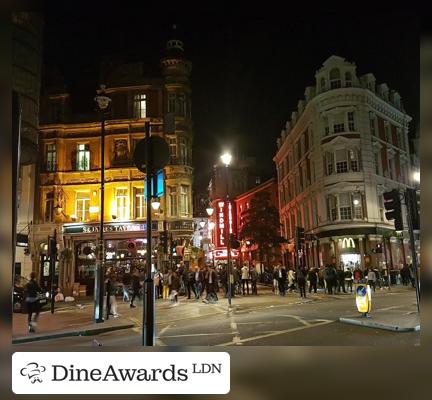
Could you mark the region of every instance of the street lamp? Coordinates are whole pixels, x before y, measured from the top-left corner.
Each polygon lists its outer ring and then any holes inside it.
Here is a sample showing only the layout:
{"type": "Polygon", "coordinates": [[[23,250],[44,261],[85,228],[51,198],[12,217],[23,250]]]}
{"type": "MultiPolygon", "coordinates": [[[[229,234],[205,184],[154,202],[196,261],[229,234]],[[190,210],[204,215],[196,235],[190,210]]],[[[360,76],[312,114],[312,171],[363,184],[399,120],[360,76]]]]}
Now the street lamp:
{"type": "Polygon", "coordinates": [[[104,233],[103,229],[104,219],[104,180],[105,164],[104,160],[105,148],[104,150],[105,142],[105,116],[111,101],[111,99],[105,95],[105,85],[100,85],[100,89],[94,99],[96,103],[100,116],[101,120],[101,180],[100,193],[101,197],[100,202],[100,219],[99,258],[95,278],[95,303],[94,318],[96,323],[104,322],[103,315],[104,274],[104,233]]]}
{"type": "Polygon", "coordinates": [[[205,224],[205,221],[203,220],[199,222],[200,227],[203,228],[204,228],[205,224]]]}
{"type": "Polygon", "coordinates": [[[157,196],[156,198],[152,198],[151,203],[151,207],[152,205],[153,210],[158,211],[160,207],[160,200],[157,196]]]}
{"type": "MultiPolygon", "coordinates": [[[[230,227],[228,223],[228,229],[225,229],[225,237],[227,248],[227,264],[228,286],[228,297],[229,309],[231,309],[231,299],[232,295],[231,280],[231,260],[230,231],[230,227]]],[[[229,213],[229,189],[228,172],[228,168],[232,160],[232,155],[226,151],[225,153],[221,155],[221,159],[226,168],[225,167],[226,179],[226,204],[228,208],[229,213]]]]}
{"type": "Polygon", "coordinates": [[[210,204],[210,206],[206,208],[206,213],[207,211],[208,216],[212,216],[214,211],[214,210],[211,206],[210,204]]]}
{"type": "Polygon", "coordinates": [[[415,171],[413,174],[413,176],[414,182],[419,183],[420,183],[420,171],[415,171]]]}

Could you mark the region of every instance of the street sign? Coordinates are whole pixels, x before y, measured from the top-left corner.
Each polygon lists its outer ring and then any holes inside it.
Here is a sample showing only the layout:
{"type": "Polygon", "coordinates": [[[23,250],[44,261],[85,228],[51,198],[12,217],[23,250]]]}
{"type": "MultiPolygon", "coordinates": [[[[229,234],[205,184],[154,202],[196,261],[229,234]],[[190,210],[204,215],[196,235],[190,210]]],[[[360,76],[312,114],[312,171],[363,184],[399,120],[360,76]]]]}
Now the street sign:
{"type": "MultiPolygon", "coordinates": [[[[151,177],[151,189],[150,194],[151,192],[151,197],[162,197],[164,193],[164,174],[163,169],[162,169],[157,172],[156,181],[156,193],[154,193],[154,176],[151,177]]],[[[147,175],[144,180],[144,196],[146,199],[147,193],[147,189],[146,191],[147,185],[146,183],[147,179],[147,175]]]]}
{"type": "MultiPolygon", "coordinates": [[[[149,138],[150,144],[153,169],[152,173],[153,172],[162,169],[168,164],[169,160],[169,147],[166,141],[162,138],[158,136],[152,136],[149,138]]],[[[134,151],[133,158],[135,166],[142,172],[146,172],[146,153],[147,139],[141,139],[137,144],[134,151]]]]}
{"type": "Polygon", "coordinates": [[[371,308],[371,290],[370,286],[366,284],[361,283],[355,285],[356,305],[359,313],[361,313],[365,315],[370,312],[371,308]]]}

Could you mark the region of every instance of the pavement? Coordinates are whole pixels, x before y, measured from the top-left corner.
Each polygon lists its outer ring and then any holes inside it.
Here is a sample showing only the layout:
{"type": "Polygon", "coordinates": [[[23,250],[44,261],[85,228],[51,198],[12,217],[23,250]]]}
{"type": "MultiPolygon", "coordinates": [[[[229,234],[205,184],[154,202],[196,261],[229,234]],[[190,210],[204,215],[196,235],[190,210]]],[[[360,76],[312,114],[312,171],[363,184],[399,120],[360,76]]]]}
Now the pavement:
{"type": "MultiPolygon", "coordinates": [[[[237,296],[232,299],[232,308],[228,309],[228,300],[219,295],[219,301],[214,304],[206,304],[201,301],[179,297],[180,301],[178,306],[174,307],[166,300],[156,300],[156,321],[159,344],[178,345],[187,342],[187,337],[194,336],[194,343],[197,342],[197,335],[209,335],[209,332],[193,334],[207,323],[215,333],[218,322],[227,324],[227,332],[222,335],[221,340],[227,343],[237,340],[235,334],[232,338],[232,332],[255,326],[249,335],[268,324],[279,324],[277,319],[282,312],[284,320],[297,321],[298,326],[291,325],[286,331],[295,332],[302,327],[319,327],[338,320],[343,323],[342,319],[358,320],[357,316],[352,314],[355,309],[354,294],[349,293],[345,294],[328,295],[319,290],[317,294],[308,294],[306,299],[300,298],[297,292],[288,293],[285,297],[274,295],[268,287],[259,287],[257,296],[237,296]],[[299,310],[295,316],[282,311],[288,309],[299,310]],[[259,325],[258,316],[262,316],[263,325],[259,325]],[[238,319],[240,329],[232,329],[236,324],[238,319]],[[257,322],[250,320],[250,316],[258,317],[257,322]],[[314,306],[317,312],[312,316],[314,306]],[[308,309],[303,308],[309,305],[308,309]]],[[[142,303],[137,303],[138,307],[132,310],[127,303],[123,303],[121,299],[117,300],[119,317],[97,324],[93,322],[93,298],[85,298],[71,304],[57,304],[55,313],[51,314],[48,307],[41,314],[36,333],[29,334],[27,330],[26,314],[13,314],[13,344],[21,344],[44,340],[59,341],[80,341],[79,337],[91,337],[98,341],[100,337],[121,337],[129,344],[132,333],[137,341],[142,329],[142,303]]],[[[372,309],[371,317],[367,319],[370,327],[380,328],[380,324],[398,326],[394,331],[402,332],[413,325],[419,326],[417,313],[413,313],[415,306],[412,301],[405,307],[405,300],[395,306],[391,295],[412,296],[412,291],[403,287],[393,287],[391,291],[377,290],[376,297],[385,307],[380,307],[375,303],[377,310],[372,309]]],[[[278,334],[265,331],[260,340],[265,342],[278,334]]],[[[202,345],[223,344],[215,335],[216,342],[206,341],[202,345]]],[[[248,344],[252,339],[242,338],[240,344],[248,344]]],[[[368,325],[356,324],[363,327],[368,325]]],[[[204,340],[204,336],[198,340],[204,340]]]]}

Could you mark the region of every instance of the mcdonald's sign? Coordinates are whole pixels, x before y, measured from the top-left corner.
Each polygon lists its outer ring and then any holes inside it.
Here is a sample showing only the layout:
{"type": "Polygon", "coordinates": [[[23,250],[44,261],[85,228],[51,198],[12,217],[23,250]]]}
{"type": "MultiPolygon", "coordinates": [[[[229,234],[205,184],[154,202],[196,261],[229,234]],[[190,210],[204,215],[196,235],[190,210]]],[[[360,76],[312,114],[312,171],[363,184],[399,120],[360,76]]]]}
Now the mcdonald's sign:
{"type": "Polygon", "coordinates": [[[351,238],[344,238],[342,242],[342,247],[343,249],[350,248],[355,248],[355,243],[353,239],[351,238]]]}

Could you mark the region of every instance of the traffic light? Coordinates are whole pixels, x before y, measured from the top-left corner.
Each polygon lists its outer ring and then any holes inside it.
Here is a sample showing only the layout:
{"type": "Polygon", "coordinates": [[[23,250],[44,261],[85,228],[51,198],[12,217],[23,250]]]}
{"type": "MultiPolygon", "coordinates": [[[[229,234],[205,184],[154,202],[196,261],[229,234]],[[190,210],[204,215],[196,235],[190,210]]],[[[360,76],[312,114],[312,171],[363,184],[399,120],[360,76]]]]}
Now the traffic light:
{"type": "Polygon", "coordinates": [[[387,220],[394,220],[395,230],[398,231],[403,231],[403,222],[401,208],[401,201],[399,195],[399,191],[396,189],[391,190],[391,191],[383,193],[384,203],[384,207],[387,212],[385,212],[385,217],[386,215],[387,220]]]}
{"type": "Polygon", "coordinates": [[[162,231],[160,234],[159,238],[160,244],[163,248],[163,251],[165,255],[168,251],[168,232],[166,231],[162,231]]]}
{"type": "Polygon", "coordinates": [[[237,249],[241,246],[240,242],[239,242],[234,234],[231,234],[230,237],[230,247],[233,249],[237,249]]]}
{"type": "Polygon", "coordinates": [[[305,243],[305,232],[303,227],[297,227],[296,231],[297,235],[297,242],[299,246],[305,243]]]}
{"type": "Polygon", "coordinates": [[[415,230],[420,230],[420,191],[413,189],[408,188],[407,190],[406,188],[406,200],[407,204],[409,202],[410,217],[412,222],[412,229],[415,230]]]}

